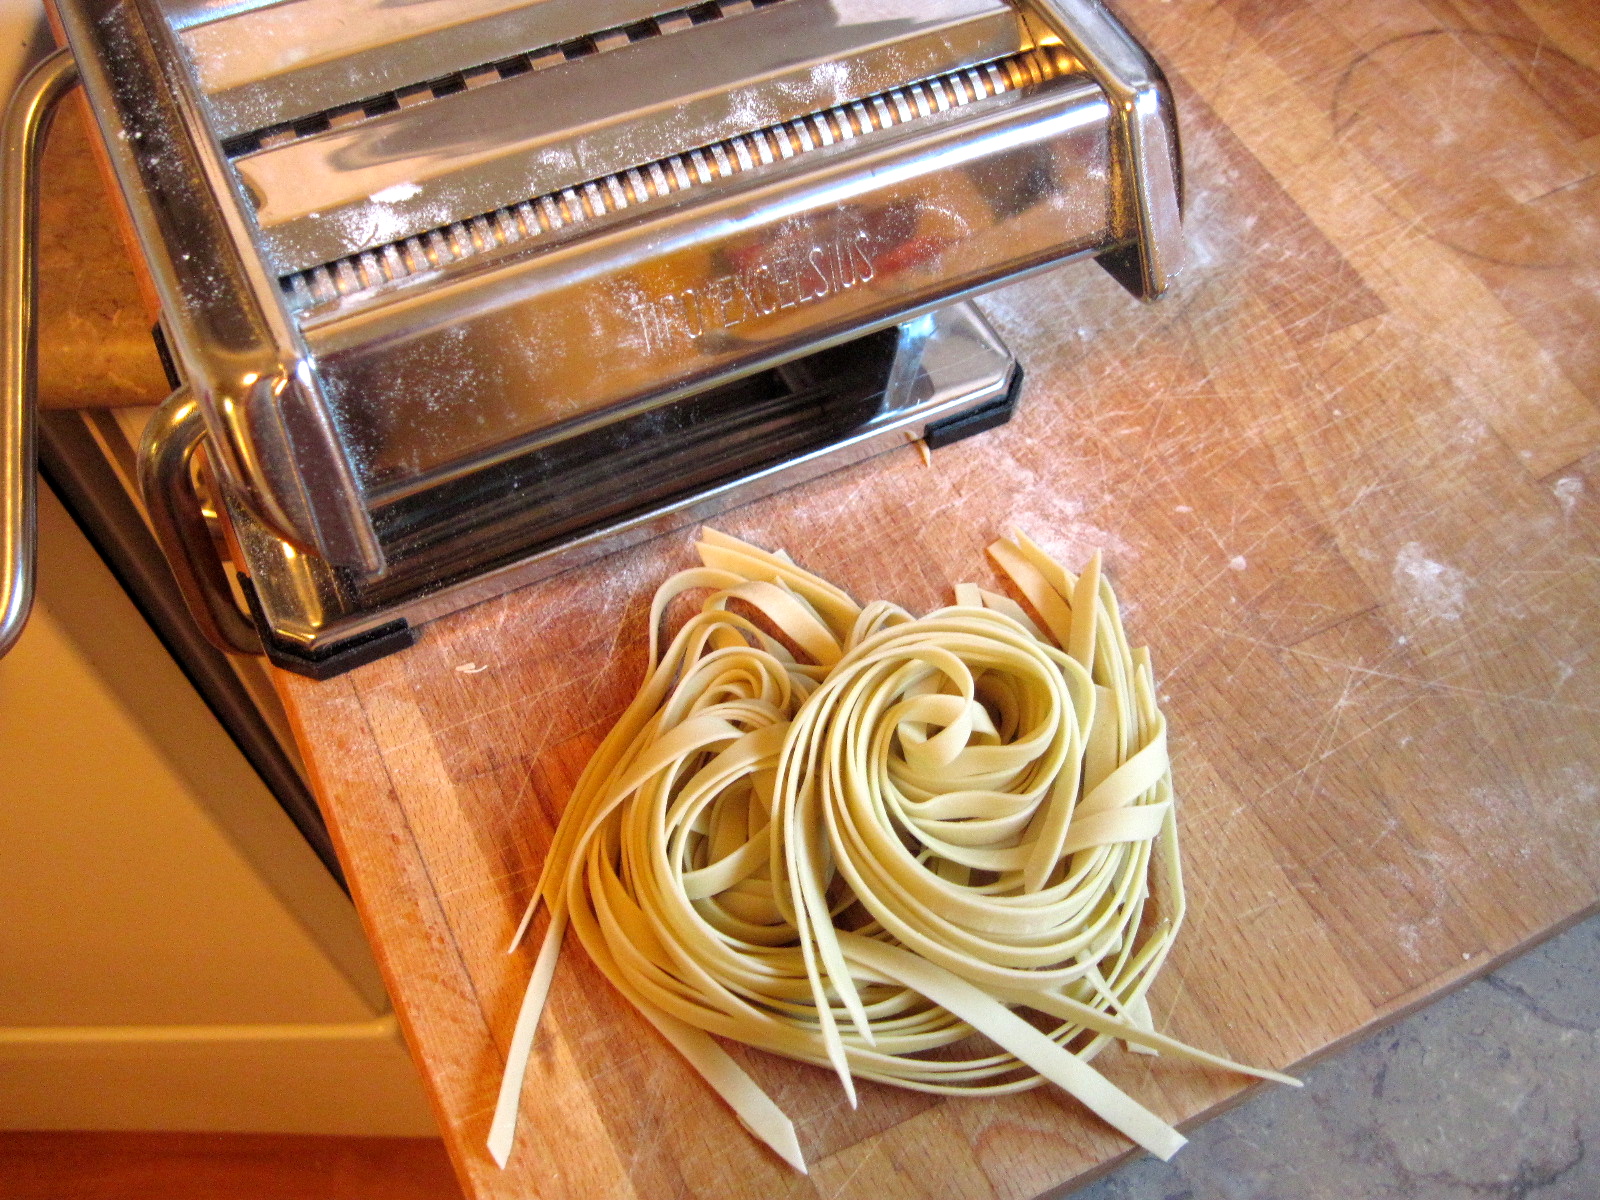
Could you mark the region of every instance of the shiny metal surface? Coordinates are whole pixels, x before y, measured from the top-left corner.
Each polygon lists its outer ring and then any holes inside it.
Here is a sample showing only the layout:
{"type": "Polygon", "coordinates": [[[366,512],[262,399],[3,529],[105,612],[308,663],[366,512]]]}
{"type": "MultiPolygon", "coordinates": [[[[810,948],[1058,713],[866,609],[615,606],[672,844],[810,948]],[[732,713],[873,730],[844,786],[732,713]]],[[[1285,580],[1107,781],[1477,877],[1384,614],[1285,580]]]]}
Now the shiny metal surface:
{"type": "Polygon", "coordinates": [[[304,327],[373,501],[382,502],[527,448],[527,440],[569,436],[587,420],[604,419],[907,319],[922,309],[1044,264],[1098,251],[1110,243],[1108,109],[1098,87],[1071,78],[1010,103],[981,104],[852,145],[844,142],[766,171],[712,180],[692,205],[664,203],[607,231],[562,243],[503,265],[398,293],[385,304],[308,318],[304,327]]]}
{"type": "Polygon", "coordinates": [[[162,17],[174,30],[181,31],[196,25],[229,17],[272,6],[282,0],[162,0],[160,10],[162,17]]]}
{"type": "Polygon", "coordinates": [[[179,389],[168,398],[146,426],[139,455],[139,482],[148,520],[197,625],[213,646],[225,653],[256,655],[262,652],[260,636],[235,604],[191,480],[193,459],[206,437],[206,425],[198,404],[187,389],[179,389]]]}
{"type": "Polygon", "coordinates": [[[1012,382],[1015,360],[974,305],[959,303],[940,309],[899,332],[886,386],[875,412],[848,434],[818,448],[768,462],[731,480],[588,529],[576,536],[495,562],[494,530],[482,528],[472,534],[482,545],[463,549],[461,560],[491,563],[490,568],[446,578],[425,570],[426,584],[407,580],[408,564],[397,555],[390,581],[363,581],[303,556],[286,555],[284,546],[238,509],[233,517],[262,610],[279,636],[309,651],[362,634],[400,618],[419,624],[711,517],[717,513],[898,448],[931,423],[977,409],[1004,397],[1012,382]]]}
{"type": "Polygon", "coordinates": [[[282,3],[255,6],[201,23],[189,22],[180,33],[200,86],[210,100],[218,136],[223,139],[293,121],[456,72],[500,62],[514,54],[554,46],[605,30],[627,28],[675,9],[672,0],[416,0],[401,5],[388,0],[288,0],[282,3]]]}
{"type": "Polygon", "coordinates": [[[208,566],[186,463],[203,437],[271,645],[317,655],[356,636],[387,645],[393,621],[422,619],[901,442],[940,413],[966,412],[1004,392],[1012,360],[960,298],[1053,264],[1093,255],[1137,295],[1159,295],[1179,262],[1181,170],[1170,98],[1156,66],[1095,0],[717,0],[663,11],[640,0],[60,0],[65,28],[163,304],[165,326],[192,400],[145,451],[164,536],[203,624],[234,651],[250,644],[224,575],[208,566]]]}
{"type": "Polygon", "coordinates": [[[1028,42],[1016,10],[1002,0],[947,0],[922,7],[871,0],[783,0],[756,10],[529,72],[244,156],[234,164],[254,204],[263,249],[280,274],[287,274],[425,233],[456,220],[482,214],[947,72],[1018,53],[1028,42]]]}
{"type": "MultiPolygon", "coordinates": [[[[297,311],[357,296],[383,302],[386,285],[409,281],[439,283],[461,272],[470,259],[473,267],[591,232],[626,212],[633,218],[670,195],[677,204],[693,198],[706,184],[798,158],[1043,82],[1059,75],[1058,50],[1016,55],[933,77],[773,126],[763,127],[631,169],[590,180],[488,213],[471,215],[446,226],[290,275],[283,280],[297,311]]],[[[354,310],[348,303],[326,311],[354,310]]]]}
{"type": "Polygon", "coordinates": [[[1165,80],[1155,62],[1097,0],[1024,0],[1041,27],[1040,41],[1056,37],[1083,63],[1105,91],[1114,108],[1118,168],[1119,226],[1128,245],[1101,256],[1102,264],[1133,294],[1149,301],[1161,296],[1186,259],[1181,220],[1182,168],[1175,111],[1165,80]]]}
{"type": "Polygon", "coordinates": [[[36,250],[40,156],[55,104],[77,80],[77,67],[69,50],[55,53],[29,72],[9,102],[0,131],[0,322],[0,370],[4,395],[0,397],[0,656],[12,647],[26,622],[33,600],[37,538],[36,484],[36,327],[37,273],[36,250]]]}
{"type": "Polygon", "coordinates": [[[265,522],[293,543],[369,571],[381,569],[382,555],[347,458],[276,282],[253,247],[250,224],[170,37],[154,10],[141,11],[142,0],[61,0],[57,9],[80,66],[84,87],[160,298],[168,341],[207,421],[220,471],[265,522]]]}

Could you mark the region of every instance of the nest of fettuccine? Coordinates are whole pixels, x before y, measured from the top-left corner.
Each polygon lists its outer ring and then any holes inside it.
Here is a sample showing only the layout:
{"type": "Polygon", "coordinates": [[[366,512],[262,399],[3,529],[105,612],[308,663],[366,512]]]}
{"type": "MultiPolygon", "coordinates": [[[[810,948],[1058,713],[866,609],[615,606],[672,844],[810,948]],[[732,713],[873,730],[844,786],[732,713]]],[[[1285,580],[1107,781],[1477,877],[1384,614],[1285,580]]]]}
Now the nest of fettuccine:
{"type": "Polygon", "coordinates": [[[552,918],[518,1026],[490,1148],[502,1164],[509,1153],[524,1064],[560,944],[568,925],[606,976],[682,1053],[757,1137],[803,1171],[793,1125],[713,1038],[722,1037],[835,1070],[853,1103],[855,1077],[933,1093],[998,1095],[1054,1082],[1152,1153],[1168,1158],[1184,1139],[1088,1065],[1108,1042],[1293,1082],[1223,1060],[1156,1033],[1146,995],[1184,915],[1165,721],[1158,708],[1148,652],[1131,649],[1098,556],[1076,577],[1020,534],[990,551],[1030,608],[970,584],[957,587],[954,605],[917,618],[887,601],[863,604],[790,560],[707,529],[697,547],[703,564],[664,583],[652,608],[652,672],[588,765],[565,811],[529,912],[544,901],[552,918]],[[672,600],[689,592],[704,598],[663,651],[656,637],[672,600]]]}

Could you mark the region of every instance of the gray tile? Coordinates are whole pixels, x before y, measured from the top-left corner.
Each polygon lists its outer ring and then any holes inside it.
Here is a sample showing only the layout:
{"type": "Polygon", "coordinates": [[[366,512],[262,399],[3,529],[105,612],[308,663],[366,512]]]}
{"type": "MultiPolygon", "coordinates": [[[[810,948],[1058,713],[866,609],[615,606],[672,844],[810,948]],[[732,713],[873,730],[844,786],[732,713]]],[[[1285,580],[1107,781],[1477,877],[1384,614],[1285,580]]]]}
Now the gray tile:
{"type": "Polygon", "coordinates": [[[1600,1200],[1600,918],[1596,918],[1306,1073],[1304,1090],[1270,1089],[1199,1129],[1171,1165],[1145,1158],[1073,1195],[1077,1200],[1600,1200]]]}

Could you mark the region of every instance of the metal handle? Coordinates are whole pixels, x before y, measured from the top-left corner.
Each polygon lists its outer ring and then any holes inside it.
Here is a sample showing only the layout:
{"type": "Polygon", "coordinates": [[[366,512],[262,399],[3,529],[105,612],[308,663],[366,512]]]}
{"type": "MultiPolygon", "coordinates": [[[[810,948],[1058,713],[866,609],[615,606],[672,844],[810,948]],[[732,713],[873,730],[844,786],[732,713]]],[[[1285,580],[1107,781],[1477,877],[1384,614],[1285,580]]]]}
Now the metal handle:
{"type": "Polygon", "coordinates": [[[194,619],[208,640],[225,654],[260,655],[264,650],[257,631],[235,604],[192,483],[191,464],[207,433],[202,413],[187,388],[180,388],[165,401],[146,427],[139,453],[139,482],[149,521],[194,619]]]}
{"type": "MultiPolygon", "coordinates": [[[[37,359],[36,331],[39,167],[44,141],[56,103],[78,79],[77,64],[65,48],[48,57],[23,79],[6,110],[0,145],[4,184],[0,250],[0,356],[4,372],[4,404],[0,414],[0,656],[12,647],[24,626],[33,600],[37,536],[36,457],[37,359]]],[[[193,615],[208,639],[225,653],[260,654],[263,648],[255,629],[234,603],[190,482],[189,465],[205,434],[204,420],[186,389],[180,389],[164,403],[147,431],[141,459],[141,486],[154,530],[193,615]]]]}
{"type": "Polygon", "coordinates": [[[33,599],[37,534],[35,457],[37,368],[36,345],[38,171],[45,136],[57,101],[77,81],[77,67],[69,50],[61,49],[42,62],[23,79],[7,108],[0,136],[0,176],[4,179],[0,237],[0,364],[3,368],[3,403],[0,407],[0,656],[16,642],[29,613],[33,599]]]}

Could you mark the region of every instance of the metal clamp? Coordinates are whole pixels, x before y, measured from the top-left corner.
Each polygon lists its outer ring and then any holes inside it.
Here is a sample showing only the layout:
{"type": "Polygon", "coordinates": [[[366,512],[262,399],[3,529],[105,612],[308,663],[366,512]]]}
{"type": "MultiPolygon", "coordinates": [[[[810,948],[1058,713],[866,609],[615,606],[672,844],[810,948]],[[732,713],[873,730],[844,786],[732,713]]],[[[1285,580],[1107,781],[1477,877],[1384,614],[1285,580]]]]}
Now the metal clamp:
{"type": "Polygon", "coordinates": [[[36,454],[37,360],[36,348],[38,175],[44,141],[56,103],[77,80],[78,70],[70,51],[60,49],[27,74],[9,103],[0,134],[0,171],[5,181],[0,221],[0,356],[4,391],[0,403],[0,655],[4,655],[18,639],[31,607],[34,589],[37,536],[36,454]]]}
{"type": "Polygon", "coordinates": [[[256,629],[234,601],[192,483],[192,459],[207,437],[202,412],[187,388],[179,388],[162,404],[145,429],[139,453],[139,483],[149,522],[197,625],[212,644],[227,654],[262,655],[263,643],[256,629]]]}

